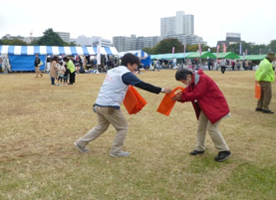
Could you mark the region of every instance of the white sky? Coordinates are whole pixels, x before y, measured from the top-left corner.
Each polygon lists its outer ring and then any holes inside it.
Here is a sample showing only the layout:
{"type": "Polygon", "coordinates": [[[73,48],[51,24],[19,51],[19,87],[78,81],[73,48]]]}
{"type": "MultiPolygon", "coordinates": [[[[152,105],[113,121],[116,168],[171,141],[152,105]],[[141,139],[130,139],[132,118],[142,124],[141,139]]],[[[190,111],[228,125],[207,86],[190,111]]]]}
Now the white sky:
{"type": "Polygon", "coordinates": [[[70,0],[48,0],[44,1],[36,0],[0,0],[0,38],[7,34],[14,36],[20,35],[27,38],[32,30],[34,36],[42,36],[44,31],[49,28],[53,28],[55,32],[70,32],[70,38],[76,38],[82,35],[89,37],[94,36],[100,36],[111,41],[113,36],[126,36],[130,37],[131,33],[137,36],[160,36],[160,18],[175,16],[177,11],[183,11],[187,14],[193,14],[195,26],[194,29],[195,35],[202,37],[204,41],[207,41],[208,45],[214,47],[218,40],[224,40],[227,32],[241,33],[241,39],[247,42],[254,42],[257,44],[269,44],[271,40],[276,39],[276,0],[218,0],[169,0],[165,1],[141,0],[137,1],[127,0],[80,0],[76,1],[70,0]]]}

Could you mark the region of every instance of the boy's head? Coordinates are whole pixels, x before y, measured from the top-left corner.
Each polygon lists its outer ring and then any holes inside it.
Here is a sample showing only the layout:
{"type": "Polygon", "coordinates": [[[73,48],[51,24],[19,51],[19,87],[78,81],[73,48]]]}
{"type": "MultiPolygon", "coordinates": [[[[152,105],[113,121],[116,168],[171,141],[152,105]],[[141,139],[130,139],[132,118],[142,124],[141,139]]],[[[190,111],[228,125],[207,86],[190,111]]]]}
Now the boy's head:
{"type": "Polygon", "coordinates": [[[181,69],[177,71],[175,75],[176,80],[179,81],[188,86],[191,83],[192,79],[193,72],[187,69],[181,69]]]}
{"type": "Polygon", "coordinates": [[[138,57],[130,53],[128,53],[124,55],[121,62],[121,65],[126,66],[131,72],[135,71],[140,64],[140,61],[138,57]]]}
{"type": "Polygon", "coordinates": [[[69,58],[68,57],[64,57],[63,60],[63,61],[67,63],[69,60],[69,58]]]}

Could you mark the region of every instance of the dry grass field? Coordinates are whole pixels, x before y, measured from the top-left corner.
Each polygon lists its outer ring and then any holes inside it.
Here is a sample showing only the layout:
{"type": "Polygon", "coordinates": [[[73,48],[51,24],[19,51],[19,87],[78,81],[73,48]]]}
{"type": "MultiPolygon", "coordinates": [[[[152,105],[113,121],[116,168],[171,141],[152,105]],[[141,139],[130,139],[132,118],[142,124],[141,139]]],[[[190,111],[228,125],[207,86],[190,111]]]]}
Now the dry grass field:
{"type": "MultiPolygon", "coordinates": [[[[115,133],[114,129],[111,125],[107,132],[87,146],[91,150],[87,153],[83,154],[75,149],[73,142],[83,135],[95,125],[97,121],[96,114],[92,112],[92,106],[106,74],[76,74],[76,84],[72,86],[51,86],[47,73],[41,78],[34,78],[34,73],[24,73],[0,75],[1,90],[0,95],[0,199],[23,200],[38,199],[45,200],[56,199],[69,200],[73,199],[90,200],[113,200],[117,199],[134,200],[169,200],[173,199],[190,200],[221,200],[225,199],[242,200],[276,200],[276,153],[275,149],[276,133],[276,115],[263,114],[255,112],[256,102],[254,98],[254,71],[228,71],[223,75],[217,71],[205,72],[214,79],[224,94],[229,104],[232,117],[222,121],[220,129],[232,152],[232,158],[222,163],[214,162],[217,152],[207,134],[205,155],[195,157],[190,156],[189,152],[194,149],[196,134],[197,122],[191,103],[176,103],[169,117],[155,112],[164,94],[157,95],[137,89],[148,103],[141,112],[134,115],[128,115],[122,104],[122,109],[129,123],[129,130],[124,149],[132,153],[128,158],[114,158],[109,156],[109,151],[112,145],[115,133]]],[[[141,80],[163,87],[167,86],[172,88],[182,85],[174,79],[175,70],[163,70],[159,72],[148,71],[137,75],[141,80]]],[[[276,84],[273,84],[273,97],[270,108],[276,112],[276,84]]]]}

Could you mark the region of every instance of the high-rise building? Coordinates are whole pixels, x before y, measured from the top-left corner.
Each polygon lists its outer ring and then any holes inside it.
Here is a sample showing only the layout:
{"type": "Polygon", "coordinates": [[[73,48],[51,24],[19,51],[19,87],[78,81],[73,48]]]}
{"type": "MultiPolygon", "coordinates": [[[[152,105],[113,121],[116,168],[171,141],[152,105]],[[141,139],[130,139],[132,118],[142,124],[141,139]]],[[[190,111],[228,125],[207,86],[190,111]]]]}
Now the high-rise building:
{"type": "Polygon", "coordinates": [[[56,32],[61,38],[64,42],[69,43],[70,43],[70,33],[62,32],[56,32]]]}
{"type": "Polygon", "coordinates": [[[114,37],[113,38],[113,43],[118,52],[130,51],[137,50],[141,50],[145,48],[145,47],[149,47],[151,48],[156,46],[162,39],[160,36],[146,37],[140,36],[142,37],[136,37],[136,35],[131,35],[131,37],[120,36],[114,37]]]}
{"type": "Polygon", "coordinates": [[[223,46],[221,45],[225,44],[226,46],[237,43],[242,42],[241,39],[241,34],[239,33],[226,33],[226,40],[221,41],[217,41],[217,45],[223,46]]]}
{"type": "Polygon", "coordinates": [[[163,37],[171,35],[188,34],[194,34],[194,16],[190,14],[191,15],[185,15],[185,12],[183,11],[177,11],[175,17],[171,17],[161,18],[161,36],[163,37]]]}
{"type": "Polygon", "coordinates": [[[102,38],[99,36],[87,37],[83,35],[81,36],[80,36],[76,39],[72,39],[70,40],[76,44],[76,45],[85,46],[97,46],[101,40],[101,46],[113,46],[111,42],[111,40],[106,39],[102,38]]]}

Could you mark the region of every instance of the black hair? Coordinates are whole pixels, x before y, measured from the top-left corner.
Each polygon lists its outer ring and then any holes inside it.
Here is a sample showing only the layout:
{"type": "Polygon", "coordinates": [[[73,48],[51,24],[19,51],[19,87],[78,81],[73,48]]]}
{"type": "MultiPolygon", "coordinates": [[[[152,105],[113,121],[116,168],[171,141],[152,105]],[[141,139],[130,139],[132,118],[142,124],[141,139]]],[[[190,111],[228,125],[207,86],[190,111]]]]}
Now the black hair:
{"type": "Polygon", "coordinates": [[[68,57],[64,57],[63,60],[63,61],[68,62],[69,61],[68,57]]]}
{"type": "Polygon", "coordinates": [[[187,76],[189,75],[193,75],[193,72],[187,69],[181,69],[177,71],[175,75],[175,77],[177,81],[182,80],[187,80],[187,76]]]}
{"type": "Polygon", "coordinates": [[[140,64],[140,59],[136,56],[134,54],[129,53],[125,54],[122,58],[121,65],[126,66],[127,68],[127,64],[130,63],[131,65],[136,64],[139,66],[140,64]]]}

